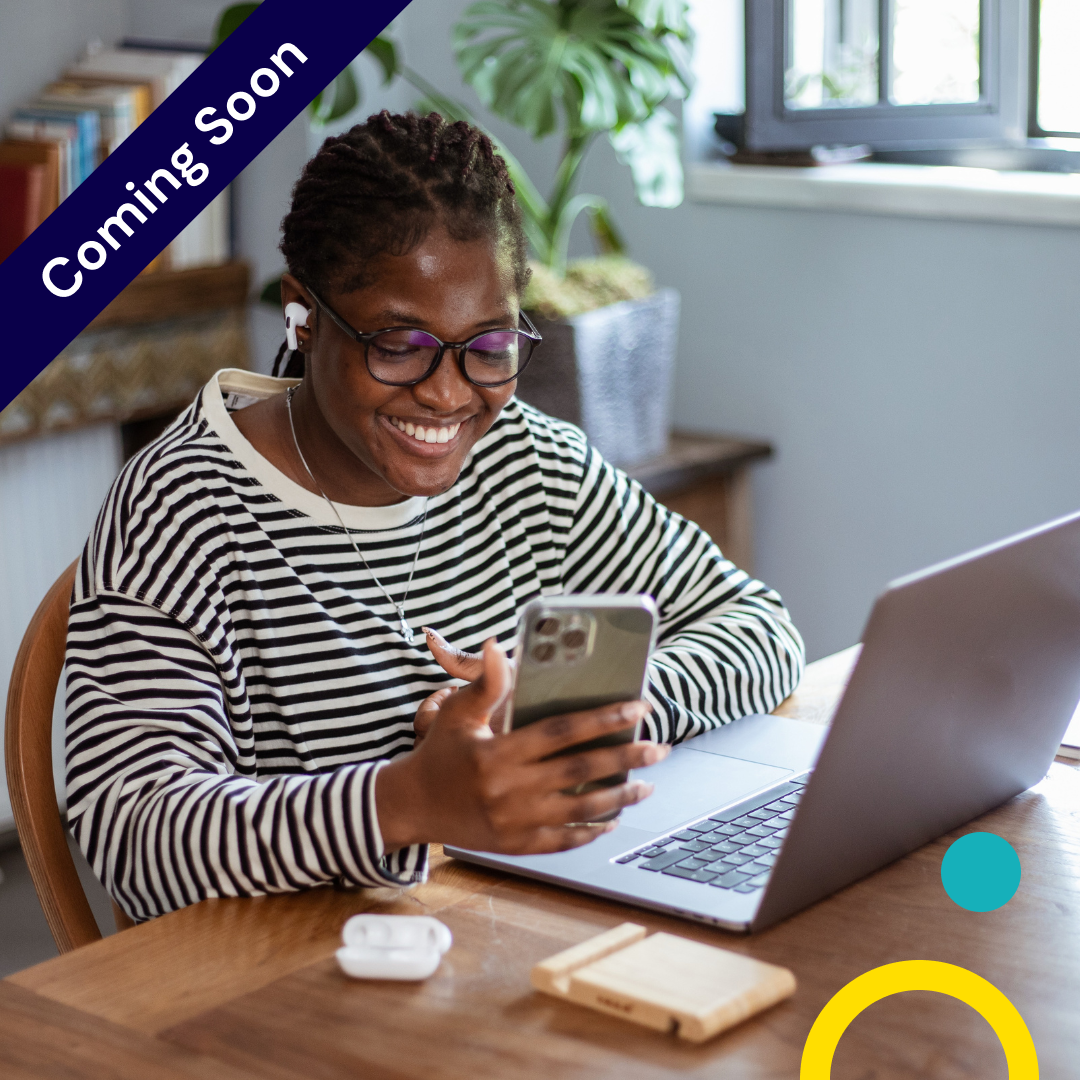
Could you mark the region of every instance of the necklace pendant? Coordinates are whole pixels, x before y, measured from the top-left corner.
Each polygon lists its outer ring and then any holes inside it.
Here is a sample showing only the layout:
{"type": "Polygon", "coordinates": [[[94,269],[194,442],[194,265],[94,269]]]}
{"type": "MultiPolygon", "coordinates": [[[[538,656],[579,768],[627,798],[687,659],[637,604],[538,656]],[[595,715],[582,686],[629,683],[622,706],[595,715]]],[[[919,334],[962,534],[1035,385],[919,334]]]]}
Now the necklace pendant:
{"type": "Polygon", "coordinates": [[[345,536],[349,539],[358,558],[388,601],[398,612],[400,624],[400,633],[408,645],[413,645],[415,636],[405,617],[404,605],[408,597],[423,541],[428,505],[425,501],[419,536],[403,598],[401,603],[396,603],[369,566],[354,537],[345,526],[336,507],[326,494],[314,476],[305,460],[296,436],[291,404],[296,387],[290,387],[285,396],[289,422],[295,450],[314,486],[320,493],[335,517],[345,536]]]}

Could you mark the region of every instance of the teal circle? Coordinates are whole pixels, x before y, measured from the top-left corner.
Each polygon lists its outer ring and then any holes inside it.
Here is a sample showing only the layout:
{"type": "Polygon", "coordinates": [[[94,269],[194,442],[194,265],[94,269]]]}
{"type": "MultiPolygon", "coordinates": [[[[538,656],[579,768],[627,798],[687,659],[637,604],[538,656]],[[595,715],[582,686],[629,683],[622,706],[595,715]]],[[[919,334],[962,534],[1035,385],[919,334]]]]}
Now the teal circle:
{"type": "Polygon", "coordinates": [[[986,832],[974,832],[960,837],[949,848],[942,861],[941,876],[943,887],[950,898],[959,906],[969,911],[986,912],[995,910],[1005,905],[1015,895],[1021,880],[1021,863],[1015,849],[1002,837],[986,832]]]}

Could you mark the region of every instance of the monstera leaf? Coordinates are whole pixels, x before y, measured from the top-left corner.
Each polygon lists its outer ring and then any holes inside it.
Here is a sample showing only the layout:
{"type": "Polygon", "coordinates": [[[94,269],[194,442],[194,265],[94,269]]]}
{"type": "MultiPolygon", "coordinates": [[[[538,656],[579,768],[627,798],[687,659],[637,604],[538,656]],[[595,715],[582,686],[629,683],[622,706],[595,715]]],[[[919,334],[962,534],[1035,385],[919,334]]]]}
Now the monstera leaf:
{"type": "Polygon", "coordinates": [[[684,40],[689,40],[693,34],[688,19],[688,8],[685,0],[618,0],[619,6],[630,12],[641,24],[654,33],[671,33],[684,40]]]}
{"type": "Polygon", "coordinates": [[[560,111],[570,135],[599,132],[646,120],[668,95],[684,96],[689,87],[665,39],[676,36],[662,23],[658,33],[642,23],[631,7],[643,5],[644,0],[563,0],[483,0],[470,6],[454,30],[454,47],[464,77],[493,111],[540,138],[557,129],[560,111]]]}
{"type": "Polygon", "coordinates": [[[213,44],[215,48],[219,45],[251,14],[258,8],[259,3],[254,2],[235,4],[223,10],[219,16],[214,35],[213,44]]]}
{"type": "MultiPolygon", "coordinates": [[[[351,67],[345,68],[311,103],[309,107],[313,124],[321,127],[353,111],[362,101],[361,88],[351,67]]],[[[219,17],[214,36],[214,48],[219,45],[258,7],[260,3],[248,2],[233,5],[223,10],[219,17]]],[[[398,72],[399,65],[395,47],[389,39],[379,36],[365,50],[382,68],[385,83],[389,83],[398,72]]]]}
{"type": "Polygon", "coordinates": [[[657,108],[648,119],[640,123],[626,125],[609,133],[609,139],[620,161],[631,168],[638,200],[645,206],[672,208],[682,204],[684,192],[678,125],[674,116],[666,108],[657,108]]]}
{"type": "Polygon", "coordinates": [[[468,7],[454,31],[453,42],[461,73],[491,110],[540,138],[561,128],[566,138],[549,202],[525,213],[532,243],[542,261],[558,273],[564,269],[570,230],[579,213],[586,212],[600,250],[622,250],[622,243],[605,202],[597,197],[574,194],[586,154],[595,136],[607,132],[621,160],[631,168],[639,201],[648,206],[676,206],[682,201],[683,179],[675,118],[661,105],[668,97],[685,97],[692,83],[689,64],[690,31],[687,0],[480,0],[468,7]]]}

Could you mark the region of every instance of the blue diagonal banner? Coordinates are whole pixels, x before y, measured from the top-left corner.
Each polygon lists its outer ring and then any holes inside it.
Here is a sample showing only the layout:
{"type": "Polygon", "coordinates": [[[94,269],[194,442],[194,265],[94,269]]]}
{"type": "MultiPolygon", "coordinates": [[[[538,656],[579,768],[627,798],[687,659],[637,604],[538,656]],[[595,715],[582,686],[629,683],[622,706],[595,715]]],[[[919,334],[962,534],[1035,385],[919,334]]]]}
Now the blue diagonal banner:
{"type": "Polygon", "coordinates": [[[292,121],[404,8],[409,0],[309,0],[299,8],[293,0],[264,0],[260,7],[98,167],[0,267],[0,293],[9,312],[0,359],[0,410],[5,406],[292,121]]]}

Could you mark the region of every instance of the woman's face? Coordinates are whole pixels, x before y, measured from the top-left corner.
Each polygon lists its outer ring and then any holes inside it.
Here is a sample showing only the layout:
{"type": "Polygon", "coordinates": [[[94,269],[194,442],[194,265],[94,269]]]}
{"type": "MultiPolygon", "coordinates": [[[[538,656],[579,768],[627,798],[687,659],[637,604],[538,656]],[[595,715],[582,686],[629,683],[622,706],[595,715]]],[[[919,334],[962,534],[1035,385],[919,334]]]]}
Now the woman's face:
{"type": "MultiPolygon", "coordinates": [[[[306,382],[296,399],[301,444],[317,440],[316,453],[323,488],[371,490],[364,501],[373,504],[399,500],[403,496],[439,494],[454,485],[469,451],[490,428],[515,390],[515,382],[493,388],[476,387],[464,378],[453,351],[447,350],[434,374],[412,387],[394,387],[376,381],[366,369],[362,346],[350,339],[326,314],[312,312],[300,339],[308,358],[306,382]],[[402,429],[407,425],[451,433],[446,442],[422,442],[402,429]],[[326,470],[351,472],[351,484],[343,484],[344,476],[326,476],[326,470]]],[[[381,255],[371,270],[372,284],[354,292],[331,292],[321,298],[354,329],[365,333],[393,327],[416,327],[444,341],[462,342],[488,329],[518,327],[519,301],[509,246],[492,239],[456,241],[440,226],[406,255],[381,255]]],[[[298,301],[315,310],[314,301],[295,278],[283,277],[283,302],[298,301]]]]}

